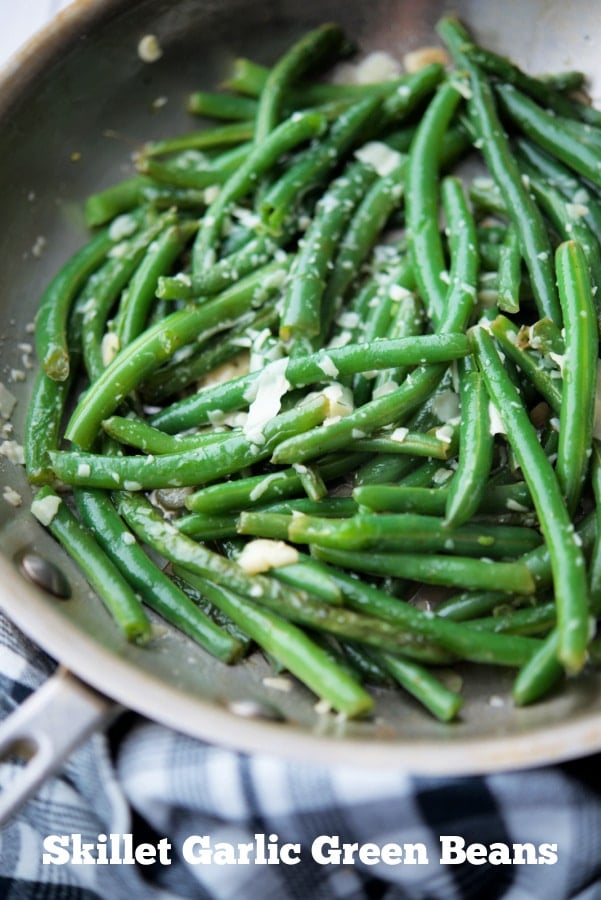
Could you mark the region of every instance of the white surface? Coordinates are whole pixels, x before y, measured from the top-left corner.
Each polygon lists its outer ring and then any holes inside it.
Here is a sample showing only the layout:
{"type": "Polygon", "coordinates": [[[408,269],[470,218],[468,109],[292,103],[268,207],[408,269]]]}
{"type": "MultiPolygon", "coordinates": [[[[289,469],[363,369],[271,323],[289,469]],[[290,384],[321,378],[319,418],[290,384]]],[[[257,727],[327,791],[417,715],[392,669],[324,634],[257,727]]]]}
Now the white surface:
{"type": "Polygon", "coordinates": [[[59,12],[70,4],[73,0],[15,0],[0,0],[0,66],[4,63],[30,36],[40,29],[59,12]]]}

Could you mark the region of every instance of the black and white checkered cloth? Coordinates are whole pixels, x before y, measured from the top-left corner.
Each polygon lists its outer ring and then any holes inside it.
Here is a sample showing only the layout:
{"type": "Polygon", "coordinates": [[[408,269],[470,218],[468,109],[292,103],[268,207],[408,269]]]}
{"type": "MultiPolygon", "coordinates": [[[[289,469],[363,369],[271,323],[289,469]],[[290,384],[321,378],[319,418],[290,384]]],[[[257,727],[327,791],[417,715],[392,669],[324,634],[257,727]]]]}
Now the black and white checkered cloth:
{"type": "MultiPolygon", "coordinates": [[[[405,774],[287,763],[274,757],[248,756],[194,740],[129,714],[108,735],[96,734],[74,753],[59,776],[49,781],[0,834],[0,896],[6,900],[169,900],[183,898],[222,900],[356,900],[375,897],[384,900],[459,900],[465,898],[516,900],[601,900],[601,756],[532,771],[466,778],[412,778],[405,774]],[[173,848],[170,865],[42,865],[42,841],[46,835],[81,833],[83,841],[95,842],[99,833],[133,834],[134,844],[168,838],[173,848]],[[278,834],[280,842],[300,843],[303,858],[299,865],[194,865],[185,862],[178,851],[189,835],[210,835],[212,842],[246,843],[258,835],[278,834]],[[467,843],[557,843],[558,861],[552,865],[439,865],[440,835],[461,835],[467,843]],[[428,849],[428,865],[321,865],[311,859],[310,848],[315,836],[336,835],[345,843],[424,843],[428,849]]],[[[0,713],[5,716],[48,676],[55,664],[0,617],[0,713]]],[[[0,784],[11,776],[11,765],[0,765],[0,784]]]]}

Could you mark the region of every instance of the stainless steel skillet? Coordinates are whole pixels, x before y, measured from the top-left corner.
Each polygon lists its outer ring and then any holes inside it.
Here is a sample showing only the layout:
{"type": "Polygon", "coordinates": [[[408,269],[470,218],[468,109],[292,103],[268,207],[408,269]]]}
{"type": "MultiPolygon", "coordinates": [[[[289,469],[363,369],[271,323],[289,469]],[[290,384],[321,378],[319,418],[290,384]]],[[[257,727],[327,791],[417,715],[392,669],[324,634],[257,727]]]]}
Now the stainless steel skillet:
{"type": "MultiPolygon", "coordinates": [[[[529,709],[515,710],[509,700],[509,675],[478,669],[465,682],[466,706],[459,724],[441,726],[400,695],[380,691],[375,716],[370,721],[349,723],[315,713],[313,698],[299,686],[285,694],[263,684],[267,669],[257,657],[235,669],[222,666],[168,627],[149,649],[125,646],[99,603],[74,568],[27,512],[30,493],[21,467],[0,456],[2,487],[11,486],[24,500],[17,509],[0,496],[0,606],[15,623],[65,667],[5,728],[0,752],[23,737],[42,749],[34,759],[29,788],[105,715],[113,701],[187,734],[250,752],[266,752],[323,763],[398,768],[414,773],[461,774],[537,765],[585,754],[601,748],[601,678],[592,674],[569,684],[560,695],[529,709]],[[71,583],[71,599],[61,601],[24,578],[19,563],[24,551],[55,562],[71,583]]],[[[321,0],[262,2],[239,0],[80,0],[15,59],[0,86],[0,193],[1,379],[18,400],[10,420],[16,441],[21,439],[31,376],[26,367],[28,331],[43,286],[60,265],[86,238],[81,209],[84,196],[129,172],[129,156],[141,142],[191,128],[184,111],[184,95],[195,86],[213,86],[226,73],[228,61],[240,53],[268,62],[304,29],[327,19],[339,20],[366,50],[383,48],[399,54],[434,41],[433,24],[446,7],[444,2],[408,0],[321,0]],[[148,66],[137,55],[137,43],[146,34],[156,34],[164,53],[159,61],[148,66]]],[[[503,4],[464,0],[453,5],[485,44],[509,54],[532,72],[576,67],[588,73],[594,93],[601,90],[601,73],[596,45],[601,29],[596,0],[578,0],[570,5],[554,0],[512,0],[503,4]]]]}

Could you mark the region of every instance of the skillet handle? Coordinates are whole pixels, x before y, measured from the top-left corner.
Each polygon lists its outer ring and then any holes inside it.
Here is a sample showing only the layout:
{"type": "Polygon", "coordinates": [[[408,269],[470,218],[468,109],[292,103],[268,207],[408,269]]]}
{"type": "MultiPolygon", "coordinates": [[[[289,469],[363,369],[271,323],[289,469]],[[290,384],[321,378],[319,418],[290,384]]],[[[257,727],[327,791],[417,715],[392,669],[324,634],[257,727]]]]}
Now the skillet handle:
{"type": "Polygon", "coordinates": [[[119,709],[114,702],[84,684],[64,667],[60,667],[45,683],[0,724],[0,760],[21,759],[24,763],[0,794],[0,828],[31,797],[45,780],[57,770],[79,744],[118,713],[119,709]]]}

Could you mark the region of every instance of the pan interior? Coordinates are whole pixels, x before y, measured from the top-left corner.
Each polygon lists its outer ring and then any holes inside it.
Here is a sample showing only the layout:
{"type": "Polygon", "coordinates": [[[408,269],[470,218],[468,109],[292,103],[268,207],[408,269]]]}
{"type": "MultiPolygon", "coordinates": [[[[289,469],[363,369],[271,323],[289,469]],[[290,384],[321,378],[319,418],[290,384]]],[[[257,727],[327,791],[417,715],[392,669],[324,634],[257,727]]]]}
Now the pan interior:
{"type": "MultiPolygon", "coordinates": [[[[17,401],[9,421],[3,424],[2,440],[20,442],[31,383],[31,325],[42,289],[60,265],[86,238],[81,202],[89,193],[133,173],[130,156],[141,143],[195,127],[184,111],[185,96],[191,89],[213,87],[223,78],[232,59],[241,54],[269,64],[299,33],[324,20],[338,20],[366,51],[383,48],[398,55],[436,41],[432,25],[447,8],[434,0],[375,0],[368,4],[338,0],[308,0],[301,6],[289,0],[268,3],[239,0],[144,0],[140,2],[81,2],[23,58],[0,92],[0,217],[0,281],[2,285],[1,379],[17,401]],[[148,66],[137,55],[138,40],[150,32],[158,37],[163,53],[159,62],[148,66]]],[[[576,755],[601,746],[601,695],[599,677],[593,674],[569,683],[561,694],[531,708],[515,710],[508,699],[512,674],[491,669],[473,671],[465,680],[465,711],[457,725],[441,726],[401,694],[379,690],[375,717],[365,722],[345,722],[315,713],[313,697],[299,685],[283,692],[263,683],[270,667],[257,655],[240,667],[227,668],[164,624],[157,623],[157,637],[150,649],[126,645],[75,568],[26,511],[32,495],[20,467],[1,455],[2,485],[14,489],[24,501],[18,509],[4,499],[0,503],[2,587],[0,605],[34,640],[85,679],[124,704],[188,733],[250,750],[261,749],[328,760],[333,740],[346,760],[357,764],[402,765],[414,771],[474,771],[532,764],[576,755]],[[55,561],[71,582],[72,594],[66,601],[50,597],[21,577],[16,561],[25,549],[55,561]],[[232,704],[246,700],[258,701],[267,715],[274,711],[284,722],[242,720],[229,710],[232,704]]],[[[508,54],[533,73],[578,67],[588,75],[594,97],[601,83],[595,40],[599,27],[595,1],[579,0],[576,13],[566,3],[510,0],[502,5],[466,0],[452,4],[486,46],[508,54]]]]}

